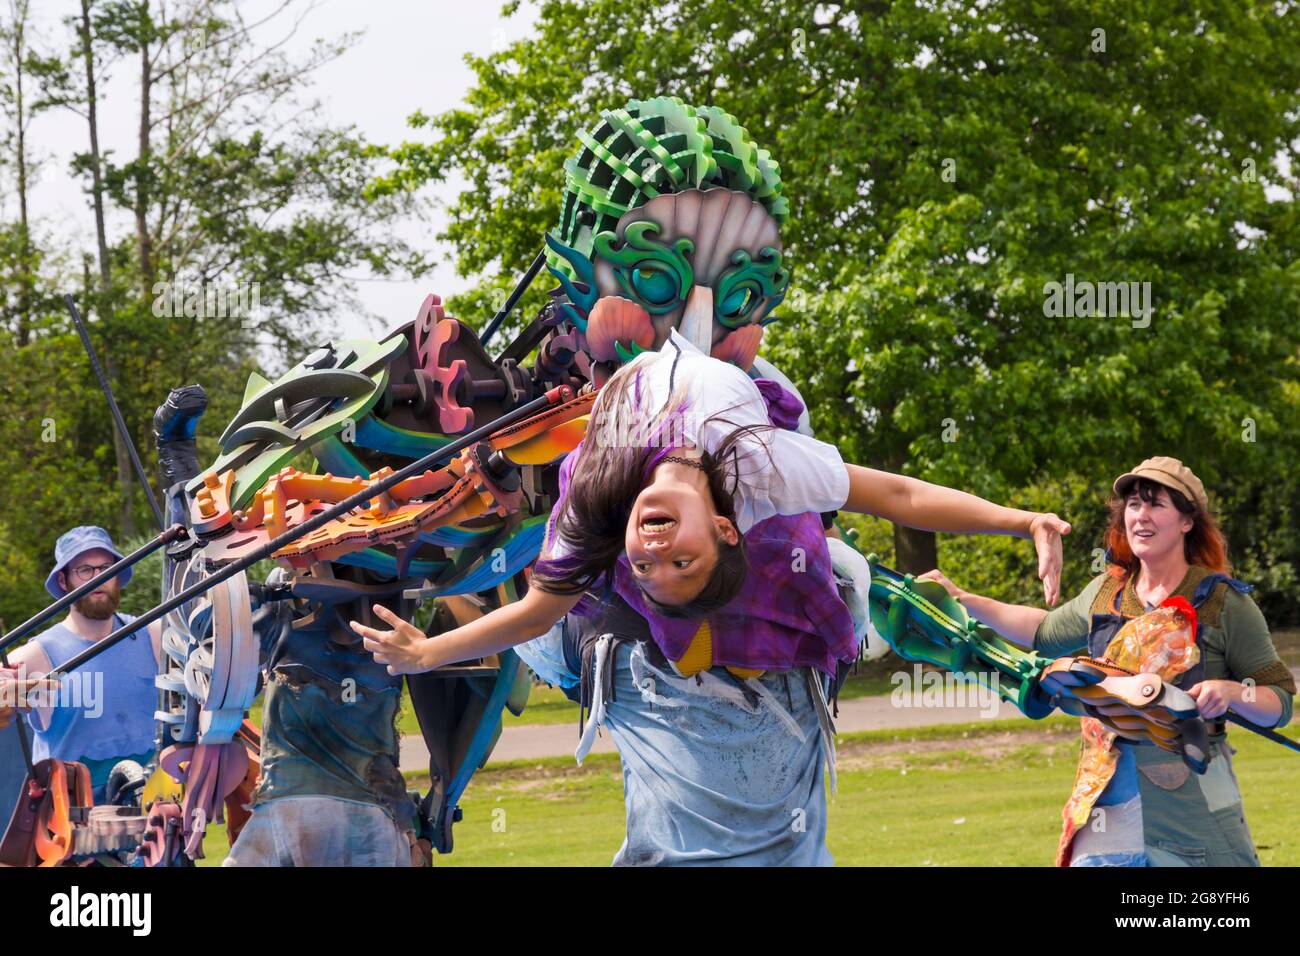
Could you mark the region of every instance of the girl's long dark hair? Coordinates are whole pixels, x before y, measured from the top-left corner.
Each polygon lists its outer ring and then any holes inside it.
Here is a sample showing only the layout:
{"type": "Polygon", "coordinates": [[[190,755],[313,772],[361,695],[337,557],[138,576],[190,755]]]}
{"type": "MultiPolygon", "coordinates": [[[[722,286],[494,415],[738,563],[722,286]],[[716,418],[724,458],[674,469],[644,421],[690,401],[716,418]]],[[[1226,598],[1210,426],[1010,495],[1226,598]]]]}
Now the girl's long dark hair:
{"type": "MultiPolygon", "coordinates": [[[[682,392],[674,391],[654,422],[642,432],[651,440],[645,443],[604,440],[600,426],[636,402],[625,401],[635,388],[639,390],[639,368],[625,366],[603,386],[593,411],[588,436],[575,463],[567,491],[556,518],[556,532],[573,550],[562,558],[536,563],[531,584],[549,592],[572,594],[592,589],[623,553],[627,526],[635,499],[648,483],[654,467],[668,453],[670,441],[663,436],[687,410],[682,392]]],[[[642,590],[643,600],[657,613],[672,617],[700,617],[724,606],[736,596],[744,582],[748,568],[743,535],[734,546],[719,540],[717,566],[703,590],[690,602],[681,606],[660,604],[642,590]]],[[[734,495],[736,491],[743,439],[775,427],[769,424],[733,427],[711,453],[702,450],[701,461],[716,512],[736,525],[734,495]]],[[[714,415],[709,422],[733,424],[714,415]]]]}

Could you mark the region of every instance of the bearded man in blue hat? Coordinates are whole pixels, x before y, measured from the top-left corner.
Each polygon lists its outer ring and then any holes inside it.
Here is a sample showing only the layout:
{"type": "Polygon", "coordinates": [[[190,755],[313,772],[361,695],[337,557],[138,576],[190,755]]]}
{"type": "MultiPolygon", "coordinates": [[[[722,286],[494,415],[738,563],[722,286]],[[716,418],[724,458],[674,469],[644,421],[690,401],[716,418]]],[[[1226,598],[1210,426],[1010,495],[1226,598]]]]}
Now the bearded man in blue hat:
{"type": "MultiPolygon", "coordinates": [[[[96,805],[104,801],[106,784],[114,764],[130,759],[144,766],[152,757],[156,748],[154,716],[157,699],[154,680],[160,659],[160,628],[158,624],[135,632],[72,673],[62,674],[56,691],[51,685],[37,696],[29,696],[18,709],[26,711],[34,733],[33,759],[52,757],[84,764],[90,771],[96,805]]],[[[14,672],[3,676],[26,688],[45,674],[58,674],[62,664],[135,618],[118,611],[122,591],[133,574],[129,568],[73,603],[65,619],[32,638],[9,656],[14,672]]],[[[77,526],[61,536],[55,546],[55,564],[46,581],[46,589],[57,599],[86,583],[122,558],[107,532],[98,526],[77,526]]],[[[13,706],[0,713],[0,723],[13,712],[13,706]]]]}

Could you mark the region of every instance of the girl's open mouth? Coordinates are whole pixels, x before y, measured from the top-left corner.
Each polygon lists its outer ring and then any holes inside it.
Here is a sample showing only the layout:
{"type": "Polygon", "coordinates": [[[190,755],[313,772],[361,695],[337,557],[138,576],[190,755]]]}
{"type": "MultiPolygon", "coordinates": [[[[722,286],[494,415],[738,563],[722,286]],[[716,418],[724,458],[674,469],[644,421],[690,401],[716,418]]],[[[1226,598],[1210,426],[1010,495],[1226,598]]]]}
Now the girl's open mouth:
{"type": "Polygon", "coordinates": [[[640,531],[644,534],[653,536],[665,534],[674,528],[677,524],[676,520],[666,515],[650,513],[644,516],[640,523],[640,531]]]}

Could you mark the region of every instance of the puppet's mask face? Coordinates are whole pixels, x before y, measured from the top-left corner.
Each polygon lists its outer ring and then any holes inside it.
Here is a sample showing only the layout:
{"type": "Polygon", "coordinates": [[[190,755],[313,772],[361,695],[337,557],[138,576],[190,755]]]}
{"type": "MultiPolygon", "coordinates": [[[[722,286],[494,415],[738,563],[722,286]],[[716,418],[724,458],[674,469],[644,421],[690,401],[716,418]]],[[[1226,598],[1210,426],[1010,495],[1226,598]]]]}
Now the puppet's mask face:
{"type": "Polygon", "coordinates": [[[661,195],[622,215],[615,229],[592,236],[592,258],[550,240],[552,248],[570,261],[581,285],[576,286],[560,277],[574,307],[569,313],[585,336],[592,356],[597,361],[625,361],[640,350],[661,348],[673,327],[705,353],[732,362],[747,370],[754,360],[770,312],[782,300],[789,285],[789,271],[783,267],[777,223],[761,205],[742,192],[716,188],[661,195]]]}

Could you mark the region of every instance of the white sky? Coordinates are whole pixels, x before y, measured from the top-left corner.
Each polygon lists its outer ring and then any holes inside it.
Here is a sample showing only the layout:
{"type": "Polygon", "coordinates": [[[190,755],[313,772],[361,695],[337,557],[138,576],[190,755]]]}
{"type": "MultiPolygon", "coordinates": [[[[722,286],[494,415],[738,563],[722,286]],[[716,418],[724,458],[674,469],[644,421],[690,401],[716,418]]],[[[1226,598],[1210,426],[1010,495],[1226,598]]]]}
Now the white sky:
{"type": "MultiPolygon", "coordinates": [[[[365,31],[355,47],[317,71],[314,90],[331,125],[354,125],[369,142],[386,145],[427,136],[427,132],[407,129],[405,119],[418,109],[431,116],[461,104],[474,78],[462,59],[467,52],[483,55],[527,34],[536,19],[536,8],[526,1],[511,19],[500,18],[501,0],[365,0],[320,0],[287,50],[303,53],[315,38],[333,39],[347,32],[365,31]]],[[[31,192],[30,208],[37,228],[79,263],[82,251],[94,252],[94,222],[87,195],[67,170],[72,154],[88,149],[85,121],[65,109],[39,115],[28,134],[34,158],[40,162],[39,178],[31,192]]],[[[413,316],[428,291],[446,296],[470,286],[472,278],[457,277],[452,264],[442,261],[417,281],[396,282],[369,280],[358,283],[358,294],[366,311],[375,317],[342,314],[337,320],[344,335],[373,336],[413,316]]],[[[100,104],[101,148],[125,157],[135,154],[137,87],[131,62],[118,65],[100,104]]],[[[36,29],[48,47],[67,43],[62,18],[80,10],[78,0],[35,0],[32,6],[36,29]]],[[[436,214],[432,223],[411,223],[398,232],[418,249],[444,257],[448,251],[432,239],[441,226],[436,214]]],[[[458,184],[450,181],[429,191],[434,198],[450,201],[458,193],[458,184]]],[[[254,0],[242,6],[251,21],[258,9],[269,8],[268,0],[254,0]]],[[[121,214],[121,228],[129,228],[129,220],[121,214]]],[[[263,42],[281,34],[268,31],[263,42]]]]}

